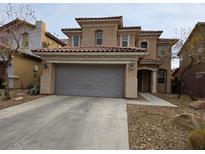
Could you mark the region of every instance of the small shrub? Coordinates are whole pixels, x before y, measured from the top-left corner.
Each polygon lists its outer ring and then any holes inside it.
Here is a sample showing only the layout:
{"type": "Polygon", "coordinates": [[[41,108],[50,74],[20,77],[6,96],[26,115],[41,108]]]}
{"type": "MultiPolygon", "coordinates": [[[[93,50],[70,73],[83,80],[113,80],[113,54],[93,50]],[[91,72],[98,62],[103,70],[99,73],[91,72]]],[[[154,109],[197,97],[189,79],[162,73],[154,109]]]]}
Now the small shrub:
{"type": "Polygon", "coordinates": [[[200,150],[205,150],[205,129],[198,129],[193,131],[192,132],[190,137],[190,141],[192,145],[193,149],[200,150]]]}

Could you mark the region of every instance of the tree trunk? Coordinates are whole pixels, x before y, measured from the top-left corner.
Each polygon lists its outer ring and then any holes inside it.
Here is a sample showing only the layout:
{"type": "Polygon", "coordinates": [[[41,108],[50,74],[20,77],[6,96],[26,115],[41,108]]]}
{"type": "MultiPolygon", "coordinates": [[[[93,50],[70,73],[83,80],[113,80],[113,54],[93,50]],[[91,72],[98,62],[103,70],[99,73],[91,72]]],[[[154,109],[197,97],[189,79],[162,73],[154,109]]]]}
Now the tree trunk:
{"type": "Polygon", "coordinates": [[[9,82],[8,73],[8,69],[9,65],[6,65],[5,72],[5,83],[4,87],[5,93],[5,97],[8,99],[10,99],[10,95],[9,86],[9,82]]]}

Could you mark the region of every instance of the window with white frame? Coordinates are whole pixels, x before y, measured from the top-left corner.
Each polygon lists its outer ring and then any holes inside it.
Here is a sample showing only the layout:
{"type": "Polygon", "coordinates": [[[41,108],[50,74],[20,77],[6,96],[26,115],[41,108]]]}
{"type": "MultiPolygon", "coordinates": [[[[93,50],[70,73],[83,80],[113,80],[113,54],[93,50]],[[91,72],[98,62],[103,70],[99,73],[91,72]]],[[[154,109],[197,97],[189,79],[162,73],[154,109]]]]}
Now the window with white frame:
{"type": "Polygon", "coordinates": [[[146,41],[142,41],[140,44],[141,48],[148,49],[148,42],[146,41]]]}
{"type": "Polygon", "coordinates": [[[103,32],[101,30],[97,30],[95,33],[96,43],[96,45],[102,45],[103,43],[102,39],[103,35],[103,32]]]}
{"type": "Polygon", "coordinates": [[[128,47],[129,36],[126,34],[127,35],[122,35],[121,42],[121,46],[126,47],[128,47]]]}
{"type": "Polygon", "coordinates": [[[80,36],[78,35],[74,35],[73,38],[73,46],[75,47],[80,46],[80,36]]]}

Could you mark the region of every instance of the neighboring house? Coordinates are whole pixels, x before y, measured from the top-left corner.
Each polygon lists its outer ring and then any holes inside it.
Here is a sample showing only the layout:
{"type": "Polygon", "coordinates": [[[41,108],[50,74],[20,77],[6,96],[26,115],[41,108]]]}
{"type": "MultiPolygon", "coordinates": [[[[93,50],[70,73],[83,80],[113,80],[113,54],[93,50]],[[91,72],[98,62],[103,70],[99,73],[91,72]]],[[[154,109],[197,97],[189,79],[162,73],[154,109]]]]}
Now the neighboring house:
{"type": "MultiPolygon", "coordinates": [[[[40,84],[39,83],[39,79],[41,72],[41,59],[39,56],[35,55],[31,52],[31,49],[37,48],[50,47],[61,47],[66,45],[66,44],[48,32],[46,32],[46,26],[44,22],[40,21],[36,21],[36,23],[32,24],[28,22],[22,21],[20,19],[16,19],[0,27],[0,41],[6,44],[12,48],[13,49],[15,49],[19,43],[19,54],[15,55],[12,60],[11,64],[8,69],[9,84],[9,88],[26,88],[30,85],[40,84]],[[11,28],[13,33],[14,32],[15,32],[15,36],[19,36],[19,42],[15,41],[14,38],[11,33],[11,28]],[[15,27],[15,29],[12,28],[15,27]]],[[[1,56],[0,58],[0,88],[2,88],[2,85],[3,79],[5,75],[5,67],[3,64],[3,60],[1,56]]]]}
{"type": "Polygon", "coordinates": [[[180,92],[181,86],[180,88],[180,83],[179,79],[175,77],[179,69],[180,68],[174,68],[176,69],[172,69],[171,78],[171,93],[174,94],[179,94],[180,92]]]}
{"type": "Polygon", "coordinates": [[[117,16],[115,17],[87,18],[76,18],[77,23],[79,24],[81,28],[63,28],[62,32],[68,36],[68,47],[64,48],[37,49],[33,51],[43,59],[43,69],[41,79],[41,94],[73,95],[84,96],[91,96],[137,98],[138,91],[143,92],[150,92],[154,93],[159,92],[170,92],[171,68],[171,47],[178,41],[175,39],[171,39],[159,38],[163,31],[149,31],[141,30],[141,26],[128,27],[123,25],[123,20],[122,16],[117,16]]]}
{"type": "Polygon", "coordinates": [[[205,22],[198,22],[192,31],[178,54],[180,61],[180,65],[178,69],[174,72],[172,76],[173,78],[173,84],[177,86],[176,82],[182,79],[183,83],[182,87],[183,93],[187,93],[190,94],[195,97],[205,97],[205,88],[204,90],[205,84],[205,22]]]}
{"type": "Polygon", "coordinates": [[[61,41],[65,43],[67,46],[68,44],[68,39],[61,39],[61,41]]]}

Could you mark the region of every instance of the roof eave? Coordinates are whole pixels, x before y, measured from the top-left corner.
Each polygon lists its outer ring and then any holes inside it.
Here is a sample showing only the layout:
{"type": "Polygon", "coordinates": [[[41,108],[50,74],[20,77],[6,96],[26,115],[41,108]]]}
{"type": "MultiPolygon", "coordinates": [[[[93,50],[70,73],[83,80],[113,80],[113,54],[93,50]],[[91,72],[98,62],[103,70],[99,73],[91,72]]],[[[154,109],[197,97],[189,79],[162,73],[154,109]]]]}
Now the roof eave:
{"type": "Polygon", "coordinates": [[[88,19],[80,18],[75,18],[76,22],[81,26],[82,26],[82,23],[97,22],[101,21],[104,22],[104,21],[107,22],[105,21],[117,22],[119,27],[122,27],[123,25],[123,21],[122,16],[119,16],[119,18],[112,18],[114,19],[110,18],[86,18],[88,19]]]}
{"type": "Polygon", "coordinates": [[[117,52],[112,52],[102,53],[104,52],[98,53],[81,53],[71,52],[67,53],[59,52],[32,52],[35,54],[39,56],[145,56],[149,54],[146,52],[138,52],[132,53],[134,52],[129,53],[119,52],[115,53],[117,52]]]}

